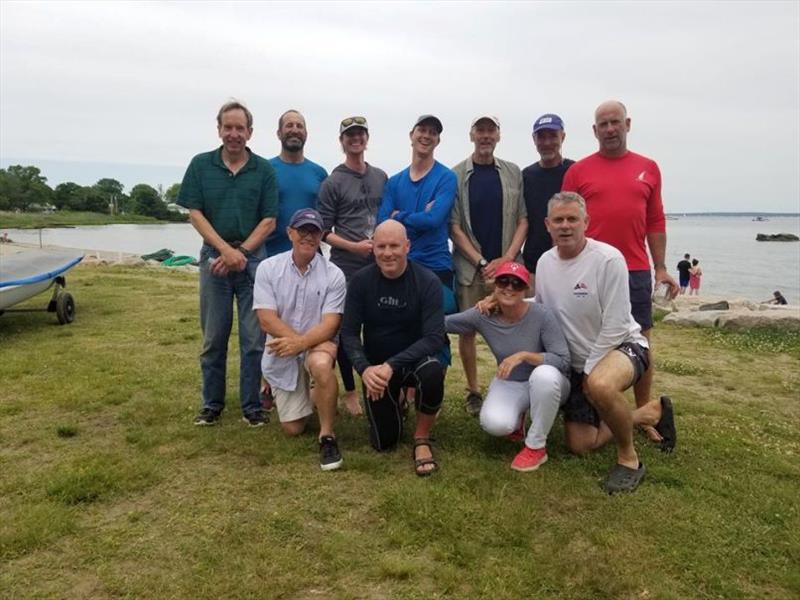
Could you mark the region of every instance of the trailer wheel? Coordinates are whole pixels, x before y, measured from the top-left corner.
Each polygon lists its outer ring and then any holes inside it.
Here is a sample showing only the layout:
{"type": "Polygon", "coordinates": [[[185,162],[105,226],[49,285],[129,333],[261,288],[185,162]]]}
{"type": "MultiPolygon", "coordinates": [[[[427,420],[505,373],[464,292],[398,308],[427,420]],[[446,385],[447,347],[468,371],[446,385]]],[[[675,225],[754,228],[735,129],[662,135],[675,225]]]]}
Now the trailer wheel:
{"type": "Polygon", "coordinates": [[[73,297],[69,292],[63,292],[58,295],[56,301],[56,313],[60,324],[62,325],[71,323],[74,319],[75,309],[75,305],[73,297]]]}

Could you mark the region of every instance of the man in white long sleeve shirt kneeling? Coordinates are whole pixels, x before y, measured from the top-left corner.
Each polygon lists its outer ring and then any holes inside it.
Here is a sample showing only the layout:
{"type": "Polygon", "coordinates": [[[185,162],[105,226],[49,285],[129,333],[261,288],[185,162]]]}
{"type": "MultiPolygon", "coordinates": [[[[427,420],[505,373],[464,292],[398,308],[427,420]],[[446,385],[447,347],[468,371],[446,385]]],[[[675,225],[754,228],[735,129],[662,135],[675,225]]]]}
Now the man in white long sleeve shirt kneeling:
{"type": "Polygon", "coordinates": [[[570,396],[563,407],[567,445],[572,452],[582,454],[601,447],[613,439],[618,448],[618,460],[604,484],[607,493],[635,490],[644,477],[645,467],[639,460],[633,442],[633,425],[655,425],[658,417],[647,405],[632,412],[622,392],[639,381],[649,364],[648,342],[631,314],[627,267],[622,254],[612,246],[586,237],[585,232],[589,220],[583,198],[575,192],[563,192],[553,196],[548,205],[547,227],[555,246],[543,255],[537,264],[536,298],[555,314],[567,339],[571,357],[572,375],[570,396]]]}

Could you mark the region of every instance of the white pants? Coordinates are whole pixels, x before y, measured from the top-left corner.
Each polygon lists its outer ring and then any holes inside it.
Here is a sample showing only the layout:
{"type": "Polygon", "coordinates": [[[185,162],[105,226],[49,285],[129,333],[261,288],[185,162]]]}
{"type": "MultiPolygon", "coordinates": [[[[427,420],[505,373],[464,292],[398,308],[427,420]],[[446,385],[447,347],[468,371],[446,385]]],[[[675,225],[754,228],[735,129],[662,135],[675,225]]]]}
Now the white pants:
{"type": "Polygon", "coordinates": [[[527,433],[525,444],[532,449],[543,448],[560,406],[568,397],[570,390],[569,380],[557,369],[549,365],[540,365],[534,369],[528,381],[509,381],[495,378],[491,382],[480,413],[480,423],[482,428],[491,435],[499,437],[509,435],[519,427],[521,414],[529,409],[532,423],[527,433]]]}

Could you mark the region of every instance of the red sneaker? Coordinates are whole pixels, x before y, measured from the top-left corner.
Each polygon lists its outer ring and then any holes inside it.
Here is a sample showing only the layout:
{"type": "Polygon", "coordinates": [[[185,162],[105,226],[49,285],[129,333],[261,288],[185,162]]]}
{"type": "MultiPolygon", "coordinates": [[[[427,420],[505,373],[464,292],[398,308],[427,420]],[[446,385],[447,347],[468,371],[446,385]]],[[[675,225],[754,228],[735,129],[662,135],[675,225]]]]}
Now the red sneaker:
{"type": "Polygon", "coordinates": [[[512,461],[511,468],[516,471],[525,472],[534,471],[548,460],[546,448],[532,449],[526,446],[521,450],[512,461]]]}
{"type": "Polygon", "coordinates": [[[512,441],[517,442],[525,440],[525,416],[526,418],[525,412],[521,414],[520,422],[518,428],[511,433],[506,436],[506,438],[512,441]]]}

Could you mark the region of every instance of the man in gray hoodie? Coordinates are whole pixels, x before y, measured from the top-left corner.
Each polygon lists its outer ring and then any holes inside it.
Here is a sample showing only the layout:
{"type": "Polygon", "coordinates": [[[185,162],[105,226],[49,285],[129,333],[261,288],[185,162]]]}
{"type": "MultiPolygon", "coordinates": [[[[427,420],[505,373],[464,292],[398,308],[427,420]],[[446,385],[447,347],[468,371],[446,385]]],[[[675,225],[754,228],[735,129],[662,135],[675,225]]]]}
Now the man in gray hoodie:
{"type": "MultiPolygon", "coordinates": [[[[325,229],[323,240],[331,246],[331,261],[343,271],[348,283],[355,272],[375,261],[372,252],[372,235],[376,225],[377,214],[387,177],[385,172],[368,164],[364,157],[369,138],[367,119],[359,115],[342,119],[339,129],[339,138],[345,157],[345,162],[336,167],[320,186],[317,209],[323,218],[325,229]]],[[[350,414],[357,415],[362,413],[355,387],[355,383],[351,363],[340,346],[337,359],[345,389],[345,405],[350,414]]]]}

